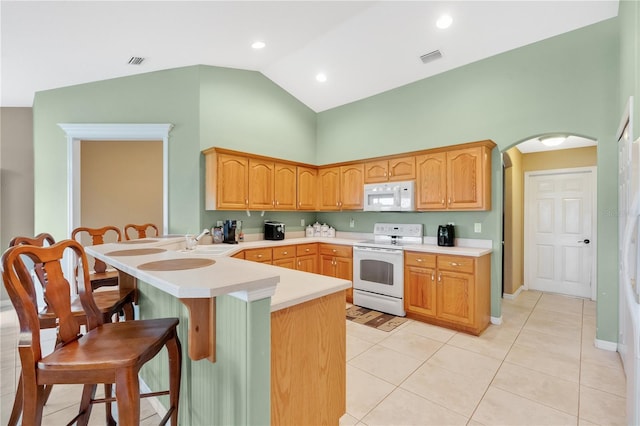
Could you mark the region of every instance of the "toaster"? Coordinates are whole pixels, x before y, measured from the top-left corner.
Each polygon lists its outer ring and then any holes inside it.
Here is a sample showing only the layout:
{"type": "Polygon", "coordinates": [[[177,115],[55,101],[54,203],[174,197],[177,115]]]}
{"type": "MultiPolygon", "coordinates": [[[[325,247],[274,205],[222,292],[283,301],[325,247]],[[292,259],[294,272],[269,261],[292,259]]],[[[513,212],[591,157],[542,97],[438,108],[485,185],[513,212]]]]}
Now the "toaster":
{"type": "Polygon", "coordinates": [[[278,222],[266,221],[264,227],[264,240],[284,240],[285,236],[285,224],[278,222]]]}

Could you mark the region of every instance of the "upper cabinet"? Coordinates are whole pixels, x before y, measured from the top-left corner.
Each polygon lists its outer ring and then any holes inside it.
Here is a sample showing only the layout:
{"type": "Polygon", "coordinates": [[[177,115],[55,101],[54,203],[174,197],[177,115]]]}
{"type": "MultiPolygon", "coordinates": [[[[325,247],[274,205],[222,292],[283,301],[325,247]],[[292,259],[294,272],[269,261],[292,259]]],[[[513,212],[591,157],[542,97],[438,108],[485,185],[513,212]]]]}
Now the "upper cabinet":
{"type": "Polygon", "coordinates": [[[364,163],[364,183],[376,183],[392,181],[397,181],[414,180],[416,177],[416,165],[415,156],[408,156],[406,157],[368,161],[364,163]]]}
{"type": "Polygon", "coordinates": [[[297,166],[297,199],[298,203],[297,208],[299,210],[316,210],[318,204],[317,199],[318,171],[316,168],[297,166]]]}
{"type": "Polygon", "coordinates": [[[416,159],[417,171],[416,206],[417,210],[491,210],[491,149],[496,145],[490,141],[477,143],[468,144],[464,147],[419,155],[416,159]]]}
{"type": "Polygon", "coordinates": [[[319,210],[326,211],[351,210],[359,210],[363,209],[364,203],[363,195],[364,175],[364,168],[362,163],[358,163],[340,166],[324,168],[320,168],[318,179],[319,210]]]}
{"type": "Polygon", "coordinates": [[[206,210],[293,210],[323,211],[362,210],[364,206],[364,184],[368,183],[416,180],[416,210],[491,210],[491,151],[495,146],[494,142],[487,140],[448,147],[437,148],[364,161],[348,162],[320,167],[218,148],[212,148],[204,151],[206,168],[206,210]]]}

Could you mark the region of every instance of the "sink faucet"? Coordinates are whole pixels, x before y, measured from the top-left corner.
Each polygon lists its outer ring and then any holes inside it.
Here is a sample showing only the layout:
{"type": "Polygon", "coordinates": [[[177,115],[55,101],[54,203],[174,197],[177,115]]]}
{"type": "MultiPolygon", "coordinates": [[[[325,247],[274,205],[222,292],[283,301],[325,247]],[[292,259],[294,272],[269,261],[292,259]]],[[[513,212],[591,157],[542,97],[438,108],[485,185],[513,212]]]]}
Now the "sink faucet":
{"type": "Polygon", "coordinates": [[[198,241],[204,236],[210,233],[209,229],[207,229],[205,228],[199,235],[195,237],[195,241],[197,242],[198,241]]]}

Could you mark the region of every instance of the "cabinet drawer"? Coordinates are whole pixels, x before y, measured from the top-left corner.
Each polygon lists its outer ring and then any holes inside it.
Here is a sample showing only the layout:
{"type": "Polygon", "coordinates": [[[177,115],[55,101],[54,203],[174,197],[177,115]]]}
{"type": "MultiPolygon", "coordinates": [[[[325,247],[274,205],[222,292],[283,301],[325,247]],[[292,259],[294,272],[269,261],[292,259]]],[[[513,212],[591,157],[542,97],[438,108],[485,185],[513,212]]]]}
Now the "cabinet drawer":
{"type": "Polygon", "coordinates": [[[314,243],[312,244],[301,244],[296,246],[296,255],[299,256],[303,256],[308,255],[317,254],[318,250],[318,245],[314,243]]]}
{"type": "Polygon", "coordinates": [[[353,247],[349,246],[330,244],[320,244],[320,254],[325,255],[341,257],[352,257],[352,248],[353,247]]]}
{"type": "Polygon", "coordinates": [[[275,260],[293,258],[296,256],[296,247],[292,245],[290,246],[274,247],[273,250],[273,260],[275,260]]]}
{"type": "Polygon", "coordinates": [[[405,252],[405,265],[422,267],[435,268],[436,266],[436,255],[426,253],[416,252],[405,252]]]}
{"type": "Polygon", "coordinates": [[[437,266],[439,270],[444,270],[469,273],[474,273],[474,262],[473,258],[465,257],[455,256],[437,255],[437,266]]]}
{"type": "Polygon", "coordinates": [[[272,248],[258,248],[256,249],[251,249],[245,250],[245,259],[247,260],[259,262],[270,262],[272,258],[272,248]]]}

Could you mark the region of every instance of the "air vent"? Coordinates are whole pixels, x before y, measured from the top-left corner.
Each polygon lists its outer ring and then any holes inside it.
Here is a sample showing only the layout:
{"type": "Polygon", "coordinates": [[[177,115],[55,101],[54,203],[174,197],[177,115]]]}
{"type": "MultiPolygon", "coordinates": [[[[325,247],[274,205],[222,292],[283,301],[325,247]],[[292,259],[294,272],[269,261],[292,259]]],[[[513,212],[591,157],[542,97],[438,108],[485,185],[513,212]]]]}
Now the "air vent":
{"type": "Polygon", "coordinates": [[[146,58],[140,57],[131,57],[128,62],[128,64],[133,65],[140,65],[145,59],[146,58]]]}
{"type": "Polygon", "coordinates": [[[426,64],[427,63],[441,58],[442,54],[440,50],[435,50],[433,51],[425,54],[421,56],[420,57],[421,61],[426,64]]]}

